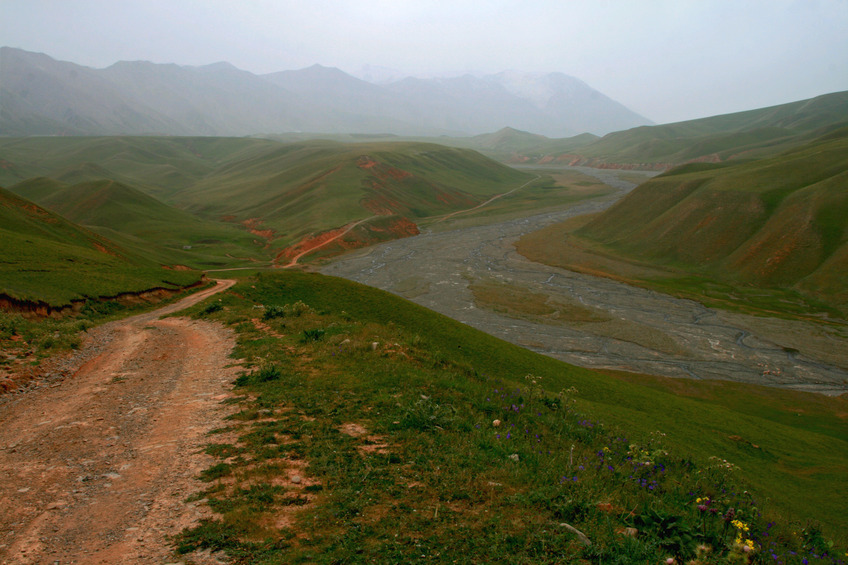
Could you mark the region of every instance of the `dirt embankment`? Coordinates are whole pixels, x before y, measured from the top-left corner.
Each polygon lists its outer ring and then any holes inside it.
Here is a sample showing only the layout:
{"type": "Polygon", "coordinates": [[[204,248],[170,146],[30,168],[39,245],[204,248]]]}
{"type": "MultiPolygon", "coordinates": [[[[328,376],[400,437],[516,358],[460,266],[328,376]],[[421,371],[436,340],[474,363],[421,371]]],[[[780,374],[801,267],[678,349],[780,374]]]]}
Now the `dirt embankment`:
{"type": "MultiPolygon", "coordinates": [[[[201,502],[185,504],[186,497],[200,489],[197,474],[214,461],[201,450],[208,432],[220,425],[225,410],[221,402],[229,396],[229,386],[236,370],[228,356],[235,342],[230,332],[218,325],[184,318],[157,319],[228,287],[233,281],[219,281],[219,285],[155,312],[104,325],[92,331],[75,361],[76,367],[66,379],[47,383],[24,394],[6,396],[0,402],[0,505],[0,563],[40,564],[45,563],[163,563],[172,559],[167,537],[196,522],[207,512],[201,502]]],[[[192,556],[195,563],[217,563],[213,556],[192,556]]]]}
{"type": "MultiPolygon", "coordinates": [[[[70,304],[59,306],[51,305],[45,302],[22,300],[12,297],[6,294],[0,294],[0,311],[15,312],[35,317],[63,316],[73,312],[79,312],[90,299],[71,300],[70,304]]],[[[99,297],[95,300],[100,302],[113,301],[125,304],[136,304],[144,302],[156,303],[170,298],[179,293],[208,283],[209,279],[204,274],[198,282],[179,288],[171,288],[157,287],[138,292],[129,292],[116,295],[99,297]]]]}

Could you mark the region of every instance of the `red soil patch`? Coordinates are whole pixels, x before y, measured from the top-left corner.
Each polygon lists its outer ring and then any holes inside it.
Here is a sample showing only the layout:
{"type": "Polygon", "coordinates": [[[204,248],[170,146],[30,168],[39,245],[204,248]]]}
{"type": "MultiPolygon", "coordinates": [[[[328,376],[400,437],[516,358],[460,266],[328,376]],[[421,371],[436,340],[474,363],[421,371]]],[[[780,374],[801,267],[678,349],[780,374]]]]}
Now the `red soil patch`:
{"type": "Polygon", "coordinates": [[[376,226],[370,226],[369,231],[374,232],[391,234],[391,239],[398,239],[418,235],[420,231],[417,224],[404,217],[400,217],[393,220],[387,227],[383,228],[376,226]]]}
{"type": "Polygon", "coordinates": [[[251,218],[241,222],[248,230],[252,234],[270,241],[274,238],[274,231],[271,229],[261,229],[262,220],[258,218],[251,218]]]}
{"type": "Polygon", "coordinates": [[[404,217],[397,217],[388,222],[381,225],[368,224],[357,227],[356,231],[350,229],[350,225],[306,237],[297,243],[281,251],[275,258],[275,262],[286,260],[290,264],[295,259],[306,255],[312,250],[321,249],[325,255],[331,256],[339,254],[349,250],[365,247],[376,243],[418,235],[420,231],[415,223],[404,217]]]}
{"type": "Polygon", "coordinates": [[[255,329],[266,334],[276,338],[283,338],[287,336],[274,331],[272,327],[267,324],[263,322],[258,318],[251,318],[251,322],[255,329]]]}
{"type": "Polygon", "coordinates": [[[381,187],[375,182],[373,188],[379,192],[361,203],[363,207],[377,215],[391,215],[404,213],[408,211],[406,206],[400,202],[391,198],[380,192],[381,187]]]}
{"type": "Polygon", "coordinates": [[[323,232],[319,234],[311,235],[306,237],[297,243],[283,250],[276,255],[275,262],[282,259],[291,260],[302,253],[321,246],[334,238],[338,237],[346,231],[347,227],[342,227],[323,232]]]}
{"type": "Polygon", "coordinates": [[[108,255],[118,257],[118,255],[104,246],[98,243],[94,242],[93,244],[96,249],[101,252],[108,255]]]}
{"type": "Polygon", "coordinates": [[[357,166],[364,170],[370,170],[377,178],[382,179],[391,178],[395,180],[401,180],[413,176],[413,174],[407,171],[378,162],[366,155],[362,155],[357,162],[357,166]]]}
{"type": "Polygon", "coordinates": [[[370,169],[380,164],[367,156],[363,155],[359,159],[356,165],[362,169],[370,169]]]}

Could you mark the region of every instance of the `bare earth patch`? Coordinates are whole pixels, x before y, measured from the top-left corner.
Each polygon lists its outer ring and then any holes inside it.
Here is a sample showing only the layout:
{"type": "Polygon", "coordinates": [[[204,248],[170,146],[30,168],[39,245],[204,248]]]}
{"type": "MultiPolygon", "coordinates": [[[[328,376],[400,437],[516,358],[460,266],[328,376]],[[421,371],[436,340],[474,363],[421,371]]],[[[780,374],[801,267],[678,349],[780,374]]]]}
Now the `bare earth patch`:
{"type": "MultiPolygon", "coordinates": [[[[202,487],[196,476],[214,460],[203,452],[207,433],[218,426],[227,409],[220,403],[229,396],[229,386],[237,370],[228,356],[234,345],[233,335],[218,324],[181,318],[158,320],[159,316],[188,306],[232,285],[222,281],[218,286],[160,310],[102,326],[90,332],[85,347],[99,346],[100,353],[79,366],[64,380],[4,400],[0,408],[0,508],[0,563],[164,563],[172,556],[167,537],[195,523],[209,512],[202,502],[186,504],[185,499],[202,487]]],[[[192,556],[194,563],[218,563],[216,558],[207,554],[192,556]]]]}

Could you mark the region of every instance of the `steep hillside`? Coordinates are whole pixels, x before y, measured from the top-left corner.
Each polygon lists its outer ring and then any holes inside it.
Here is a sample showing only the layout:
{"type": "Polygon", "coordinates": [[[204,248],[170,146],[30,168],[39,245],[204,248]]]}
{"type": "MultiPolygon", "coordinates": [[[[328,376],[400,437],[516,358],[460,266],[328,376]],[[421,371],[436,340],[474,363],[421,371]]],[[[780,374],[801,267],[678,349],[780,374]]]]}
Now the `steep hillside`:
{"type": "Polygon", "coordinates": [[[143,291],[156,288],[175,288],[199,281],[200,273],[190,271],[168,271],[92,232],[80,227],[45,209],[4,189],[0,189],[0,293],[11,299],[23,301],[32,301],[51,306],[64,306],[75,300],[143,291]]]}
{"type": "Polygon", "coordinates": [[[618,257],[652,266],[670,269],[679,277],[690,273],[735,286],[769,289],[792,289],[839,308],[848,306],[848,291],[844,283],[848,274],[848,149],[848,129],[844,129],[771,159],[728,165],[693,164],[674,169],[641,185],[621,201],[572,234],[569,246],[579,246],[582,240],[590,248],[600,245],[600,250],[618,257]]]}
{"type": "Polygon", "coordinates": [[[559,147],[555,145],[535,147],[522,155],[532,162],[546,161],[602,167],[634,167],[652,169],[665,169],[678,164],[695,161],[716,162],[772,156],[793,147],[800,145],[848,123],[848,92],[839,92],[810,99],[772,107],[658,126],[646,126],[615,132],[581,146],[559,147]]]}
{"type": "Polygon", "coordinates": [[[123,245],[135,248],[138,253],[164,263],[177,263],[196,268],[207,268],[225,263],[223,256],[265,259],[254,235],[229,224],[201,219],[186,212],[167,205],[139,190],[109,179],[82,182],[70,185],[51,179],[41,177],[15,184],[10,190],[39,204],[74,222],[114,239],[120,239],[123,245]]]}

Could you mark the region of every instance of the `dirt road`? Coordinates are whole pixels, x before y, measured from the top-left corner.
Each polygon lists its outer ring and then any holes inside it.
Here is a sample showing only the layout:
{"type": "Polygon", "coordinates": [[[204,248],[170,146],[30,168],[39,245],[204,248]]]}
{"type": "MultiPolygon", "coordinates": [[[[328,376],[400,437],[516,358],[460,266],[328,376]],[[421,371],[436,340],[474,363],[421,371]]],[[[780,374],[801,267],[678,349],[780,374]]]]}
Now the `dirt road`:
{"type": "Polygon", "coordinates": [[[375,215],[355,222],[350,224],[341,232],[329,239],[301,252],[293,258],[291,260],[288,264],[284,265],[283,268],[290,268],[296,266],[298,262],[302,257],[311,253],[343,237],[359,225],[379,217],[375,215]]]}
{"type": "Polygon", "coordinates": [[[221,405],[237,370],[229,356],[235,340],[222,326],[183,318],[157,319],[230,287],[235,281],[219,281],[217,286],[154,312],[107,324],[90,331],[83,350],[76,356],[77,370],[68,378],[4,400],[0,406],[0,530],[0,563],[31,564],[90,564],[167,563],[172,555],[166,537],[197,521],[206,511],[202,503],[185,503],[186,497],[200,489],[199,472],[214,461],[201,451],[208,431],[220,426],[225,408],[221,405]]]}

